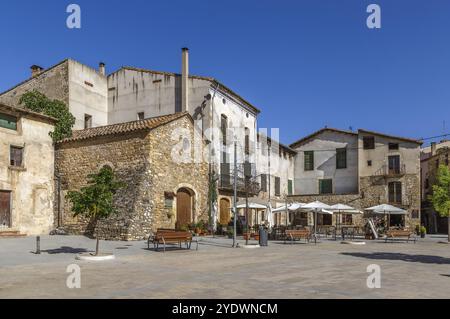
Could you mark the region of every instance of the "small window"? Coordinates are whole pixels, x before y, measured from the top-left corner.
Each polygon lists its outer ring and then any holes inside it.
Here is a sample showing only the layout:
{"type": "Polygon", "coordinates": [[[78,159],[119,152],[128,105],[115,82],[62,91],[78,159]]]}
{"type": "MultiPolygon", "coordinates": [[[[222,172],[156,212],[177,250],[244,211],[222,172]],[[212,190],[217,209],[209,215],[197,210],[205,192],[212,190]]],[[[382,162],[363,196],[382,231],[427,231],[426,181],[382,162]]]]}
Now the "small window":
{"type": "Polygon", "coordinates": [[[265,174],[261,174],[261,191],[263,192],[267,192],[267,175],[265,174]]]}
{"type": "Polygon", "coordinates": [[[137,119],[140,120],[144,120],[145,118],[145,114],[144,112],[141,112],[137,113],[137,119]]]}
{"type": "Polygon", "coordinates": [[[368,166],[372,166],[372,160],[368,160],[367,163],[368,166]]]}
{"type": "Polygon", "coordinates": [[[342,217],[342,224],[345,225],[352,225],[353,223],[353,219],[352,214],[343,214],[342,217]]]}
{"type": "Polygon", "coordinates": [[[280,177],[275,177],[275,196],[280,196],[281,194],[280,181],[280,177]]]}
{"type": "Polygon", "coordinates": [[[21,147],[11,146],[10,149],[10,165],[16,167],[22,167],[23,161],[23,148],[21,147]]]}
{"type": "Polygon", "coordinates": [[[305,151],[304,154],[304,169],[305,171],[309,171],[314,170],[314,151],[305,151]]]}
{"type": "Polygon", "coordinates": [[[288,180],[288,195],[293,195],[293,182],[292,180],[288,180]]]}
{"type": "Polygon", "coordinates": [[[425,186],[424,184],[425,189],[428,189],[429,187],[429,180],[427,177],[425,180],[425,186]]]}
{"type": "Polygon", "coordinates": [[[389,150],[398,150],[399,148],[399,144],[397,143],[389,143],[388,146],[389,144],[388,148],[389,146],[389,150]]]}
{"type": "Polygon", "coordinates": [[[363,148],[367,150],[368,149],[375,149],[375,140],[374,136],[364,136],[363,139],[363,148]]]}
{"type": "Polygon", "coordinates": [[[439,169],[440,162],[438,158],[435,163],[437,169],[438,167],[439,169]]]}
{"type": "Polygon", "coordinates": [[[170,192],[165,192],[164,195],[165,203],[165,207],[168,208],[173,208],[174,196],[175,198],[174,193],[170,192]]]}
{"type": "Polygon", "coordinates": [[[347,149],[345,148],[338,148],[340,149],[336,149],[336,168],[339,169],[343,169],[347,168],[347,149]]]}
{"type": "Polygon", "coordinates": [[[92,128],[92,116],[88,114],[85,114],[84,121],[84,127],[85,129],[92,128]]]}
{"type": "Polygon", "coordinates": [[[323,180],[319,180],[319,194],[332,194],[332,179],[321,179],[323,180]]]}
{"type": "Polygon", "coordinates": [[[4,114],[0,114],[0,127],[12,130],[17,130],[17,118],[9,115],[4,114]]]}

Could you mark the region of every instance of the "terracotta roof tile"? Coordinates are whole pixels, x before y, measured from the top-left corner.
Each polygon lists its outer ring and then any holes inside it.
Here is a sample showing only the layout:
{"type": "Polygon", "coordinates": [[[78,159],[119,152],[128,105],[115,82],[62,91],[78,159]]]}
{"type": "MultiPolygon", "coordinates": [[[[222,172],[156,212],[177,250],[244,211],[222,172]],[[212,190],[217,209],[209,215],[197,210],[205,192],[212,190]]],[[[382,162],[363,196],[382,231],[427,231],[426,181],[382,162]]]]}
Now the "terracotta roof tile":
{"type": "Polygon", "coordinates": [[[73,131],[72,137],[64,139],[57,143],[62,143],[81,140],[84,140],[97,137],[104,136],[119,134],[124,133],[141,130],[150,130],[169,123],[185,116],[191,116],[186,112],[180,112],[182,113],[177,113],[163,116],[150,118],[142,120],[129,122],[110,125],[81,130],[77,130],[73,131]]]}

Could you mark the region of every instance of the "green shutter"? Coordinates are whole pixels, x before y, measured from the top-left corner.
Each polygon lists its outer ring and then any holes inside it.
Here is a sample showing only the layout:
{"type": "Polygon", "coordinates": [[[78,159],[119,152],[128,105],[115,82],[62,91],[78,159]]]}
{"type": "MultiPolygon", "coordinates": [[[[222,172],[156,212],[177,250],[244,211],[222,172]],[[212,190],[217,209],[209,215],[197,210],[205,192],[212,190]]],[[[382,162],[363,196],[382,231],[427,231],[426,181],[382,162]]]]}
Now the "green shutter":
{"type": "Polygon", "coordinates": [[[288,180],[288,195],[293,195],[293,182],[292,180],[288,180]]]}
{"type": "Polygon", "coordinates": [[[9,115],[3,114],[0,113],[0,127],[7,128],[5,129],[17,130],[17,118],[14,117],[9,115]]]}
{"type": "Polygon", "coordinates": [[[324,180],[319,180],[319,194],[331,194],[332,192],[332,179],[322,179],[324,180]]]}
{"type": "Polygon", "coordinates": [[[343,169],[347,168],[347,149],[345,148],[339,148],[341,149],[336,149],[336,168],[339,169],[343,169]]]}
{"type": "Polygon", "coordinates": [[[304,170],[307,171],[314,170],[314,151],[305,151],[304,154],[304,170]]]}

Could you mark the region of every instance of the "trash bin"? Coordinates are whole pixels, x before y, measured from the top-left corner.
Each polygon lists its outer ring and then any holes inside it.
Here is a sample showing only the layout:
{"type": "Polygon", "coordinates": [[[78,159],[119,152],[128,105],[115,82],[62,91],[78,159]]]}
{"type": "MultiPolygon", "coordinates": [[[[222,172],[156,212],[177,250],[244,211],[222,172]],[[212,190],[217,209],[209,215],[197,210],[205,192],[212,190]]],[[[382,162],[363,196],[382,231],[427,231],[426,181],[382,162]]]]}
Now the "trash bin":
{"type": "Polygon", "coordinates": [[[262,226],[260,226],[259,231],[259,245],[262,246],[268,246],[268,233],[266,229],[262,226]]]}

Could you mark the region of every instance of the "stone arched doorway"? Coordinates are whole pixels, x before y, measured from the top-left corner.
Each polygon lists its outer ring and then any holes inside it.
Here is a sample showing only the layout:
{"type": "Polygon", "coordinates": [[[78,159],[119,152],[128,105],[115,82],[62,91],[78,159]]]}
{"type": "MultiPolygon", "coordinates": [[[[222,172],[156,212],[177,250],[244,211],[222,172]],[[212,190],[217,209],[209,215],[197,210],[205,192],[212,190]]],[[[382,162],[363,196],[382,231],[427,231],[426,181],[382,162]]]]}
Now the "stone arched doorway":
{"type": "Polygon", "coordinates": [[[180,188],[177,192],[176,198],[177,204],[176,203],[177,210],[177,214],[176,229],[180,229],[192,223],[193,217],[193,192],[186,188],[180,188]]]}
{"type": "Polygon", "coordinates": [[[220,201],[220,217],[219,221],[221,225],[225,226],[229,223],[231,219],[230,202],[229,200],[225,198],[221,198],[220,201]]]}

